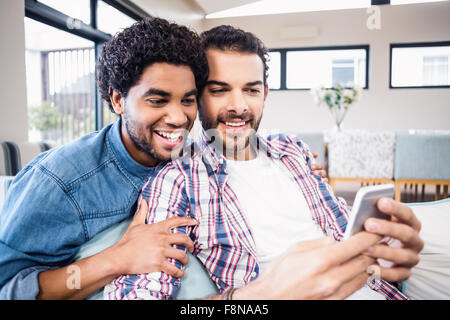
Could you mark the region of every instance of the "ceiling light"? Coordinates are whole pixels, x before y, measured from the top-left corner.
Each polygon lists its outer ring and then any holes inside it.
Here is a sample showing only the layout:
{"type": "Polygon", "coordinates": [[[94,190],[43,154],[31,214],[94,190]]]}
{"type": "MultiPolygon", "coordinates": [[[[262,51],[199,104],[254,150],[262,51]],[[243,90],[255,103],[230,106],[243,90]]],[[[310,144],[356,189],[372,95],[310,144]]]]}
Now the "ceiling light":
{"type": "Polygon", "coordinates": [[[447,0],[390,0],[390,4],[393,5],[413,4],[422,3],[436,2],[449,1],[447,0]]]}
{"type": "Polygon", "coordinates": [[[206,19],[221,18],[261,15],[286,13],[319,11],[330,10],[353,9],[358,8],[366,8],[371,6],[371,0],[317,0],[313,1],[285,0],[262,0],[256,2],[229,9],[216,12],[206,15],[206,19]]]}

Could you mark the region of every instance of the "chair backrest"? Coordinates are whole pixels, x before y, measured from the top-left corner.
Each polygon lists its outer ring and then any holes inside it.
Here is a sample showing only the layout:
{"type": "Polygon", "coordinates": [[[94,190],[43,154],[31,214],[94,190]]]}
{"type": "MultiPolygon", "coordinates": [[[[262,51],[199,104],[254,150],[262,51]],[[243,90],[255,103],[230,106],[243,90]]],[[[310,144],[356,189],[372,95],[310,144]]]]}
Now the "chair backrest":
{"type": "Polygon", "coordinates": [[[325,158],[325,153],[324,134],[321,132],[302,132],[298,131],[300,132],[287,132],[287,134],[291,135],[295,135],[296,137],[300,139],[307,144],[311,152],[315,152],[319,155],[318,156],[316,160],[321,163],[324,164],[325,158]]]}
{"type": "Polygon", "coordinates": [[[330,177],[349,178],[368,178],[393,179],[394,166],[395,132],[382,131],[378,132],[374,132],[362,130],[349,130],[335,133],[332,137],[328,145],[328,165],[330,177]]]}
{"type": "Polygon", "coordinates": [[[0,176],[5,175],[11,175],[11,158],[9,148],[6,142],[0,141],[0,176]]]}
{"type": "Polygon", "coordinates": [[[416,130],[411,130],[407,131],[396,131],[396,142],[395,165],[394,177],[397,179],[434,180],[450,180],[450,131],[416,130]]]}
{"type": "Polygon", "coordinates": [[[9,141],[5,142],[5,143],[9,151],[10,157],[10,171],[8,175],[15,176],[21,169],[21,164],[20,151],[18,146],[16,143],[9,141]]]}
{"type": "Polygon", "coordinates": [[[19,170],[20,172],[20,153],[18,147],[15,143],[8,141],[0,141],[1,146],[0,165],[0,175],[15,176],[19,170]]]}

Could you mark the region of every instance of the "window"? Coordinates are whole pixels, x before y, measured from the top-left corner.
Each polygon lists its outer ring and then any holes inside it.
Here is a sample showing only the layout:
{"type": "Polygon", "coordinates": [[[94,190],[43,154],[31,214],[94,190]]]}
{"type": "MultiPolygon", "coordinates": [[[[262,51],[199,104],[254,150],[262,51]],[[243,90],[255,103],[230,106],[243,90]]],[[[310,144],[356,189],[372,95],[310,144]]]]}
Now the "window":
{"type": "Polygon", "coordinates": [[[95,65],[102,43],[110,39],[111,35],[132,24],[138,19],[148,16],[144,11],[129,1],[104,0],[25,0],[26,70],[29,132],[30,141],[47,141],[55,145],[61,145],[94,130],[98,130],[118,118],[110,112],[106,102],[102,101],[95,82],[95,65]],[[126,8],[121,3],[127,3],[126,8]]]}
{"type": "Polygon", "coordinates": [[[95,63],[94,42],[76,36],[25,17],[26,51],[26,66],[27,94],[29,119],[29,141],[50,141],[57,145],[63,144],[94,130],[95,123],[94,114],[95,84],[94,79],[95,63]]]}
{"type": "Polygon", "coordinates": [[[391,60],[390,83],[391,88],[437,88],[450,86],[450,66],[449,62],[450,52],[450,42],[440,42],[438,43],[426,43],[404,44],[391,44],[391,60]]]}
{"type": "Polygon", "coordinates": [[[44,4],[66,15],[71,17],[82,21],[87,24],[91,24],[90,17],[90,0],[79,0],[75,1],[71,0],[38,0],[39,2],[44,4]]]}
{"type": "Polygon", "coordinates": [[[273,79],[273,83],[271,89],[279,89],[283,90],[296,89],[309,89],[320,86],[330,87],[337,84],[344,86],[355,84],[368,89],[368,68],[369,46],[349,46],[345,47],[325,47],[311,48],[277,49],[271,51],[271,57],[278,53],[279,57],[275,60],[280,62],[280,68],[269,69],[269,78],[273,79]]]}
{"type": "Polygon", "coordinates": [[[103,31],[113,35],[137,21],[121,12],[115,8],[107,4],[102,1],[99,1],[97,10],[98,16],[98,28],[103,31]]]}
{"type": "Polygon", "coordinates": [[[281,56],[280,52],[269,52],[269,58],[268,62],[269,72],[267,81],[270,89],[280,89],[281,83],[281,56]]]}

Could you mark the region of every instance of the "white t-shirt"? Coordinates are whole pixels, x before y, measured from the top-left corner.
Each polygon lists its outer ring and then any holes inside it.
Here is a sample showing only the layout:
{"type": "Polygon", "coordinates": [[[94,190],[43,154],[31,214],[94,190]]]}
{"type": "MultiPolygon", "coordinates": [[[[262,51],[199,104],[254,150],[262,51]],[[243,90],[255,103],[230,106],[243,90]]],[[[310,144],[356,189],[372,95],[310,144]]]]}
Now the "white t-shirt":
{"type": "MultiPolygon", "coordinates": [[[[289,247],[298,242],[316,239],[326,236],[313,219],[305,198],[286,166],[277,159],[270,158],[261,151],[256,158],[248,161],[239,161],[227,160],[228,175],[228,183],[235,193],[241,206],[255,242],[258,264],[260,268],[260,275],[264,274],[272,262],[289,247]]],[[[368,288],[364,287],[348,298],[365,299],[385,298],[381,295],[368,288]]]]}

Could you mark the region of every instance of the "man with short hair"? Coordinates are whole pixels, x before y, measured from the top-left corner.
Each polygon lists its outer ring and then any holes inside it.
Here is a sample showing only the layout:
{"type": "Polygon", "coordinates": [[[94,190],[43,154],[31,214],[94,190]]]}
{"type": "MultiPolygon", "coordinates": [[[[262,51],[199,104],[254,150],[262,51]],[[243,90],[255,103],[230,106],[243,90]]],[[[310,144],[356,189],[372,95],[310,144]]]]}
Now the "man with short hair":
{"type": "MultiPolygon", "coordinates": [[[[198,225],[176,228],[176,232],[188,234],[194,241],[194,255],[202,262],[222,294],[213,298],[232,299],[265,299],[344,298],[356,292],[355,298],[374,299],[405,299],[404,295],[388,281],[400,281],[408,278],[412,267],[418,263],[418,253],[423,249],[423,242],[418,235],[420,223],[408,207],[385,198],[378,202],[378,208],[393,220],[369,219],[365,224],[366,230],[340,243],[348,220],[348,212],[344,201],[334,195],[329,185],[319,176],[312,173],[313,157],[306,144],[295,138],[281,134],[265,138],[257,133],[268,91],[266,58],[267,50],[259,39],[252,34],[229,26],[219,26],[203,33],[202,37],[209,66],[209,73],[205,88],[200,93],[199,113],[203,130],[197,143],[190,146],[186,155],[163,166],[159,166],[143,190],[142,199],[151,203],[146,222],[154,223],[173,216],[192,217],[198,221],[198,225]],[[369,277],[366,271],[379,258],[394,262],[393,268],[378,266],[383,280],[371,278],[370,287],[363,286],[369,277]],[[378,242],[384,237],[392,237],[402,242],[402,248],[392,248],[378,242]]],[[[105,286],[104,295],[105,299],[171,299],[180,285],[181,281],[161,272],[122,276],[105,286]]],[[[181,267],[175,260],[171,262],[181,267]]]]}
{"type": "Polygon", "coordinates": [[[183,218],[170,219],[154,225],[144,224],[147,207],[143,204],[120,241],[115,245],[87,258],[73,262],[80,247],[105,229],[129,218],[136,212],[136,203],[142,188],[159,162],[171,160],[171,154],[180,151],[185,137],[181,135],[190,130],[197,114],[197,91],[203,87],[207,72],[207,62],[198,35],[184,27],[156,17],[138,22],[114,36],[112,40],[104,44],[98,65],[98,84],[103,99],[107,101],[112,112],[120,116],[119,120],[97,132],[86,135],[77,140],[40,155],[19,173],[12,184],[0,215],[0,299],[78,299],[85,298],[121,274],[161,271],[176,277],[182,277],[184,272],[167,262],[168,257],[186,264],[188,260],[186,253],[171,246],[177,244],[193,249],[193,242],[185,235],[171,233],[170,228],[195,224],[195,220],[183,218]]]}

